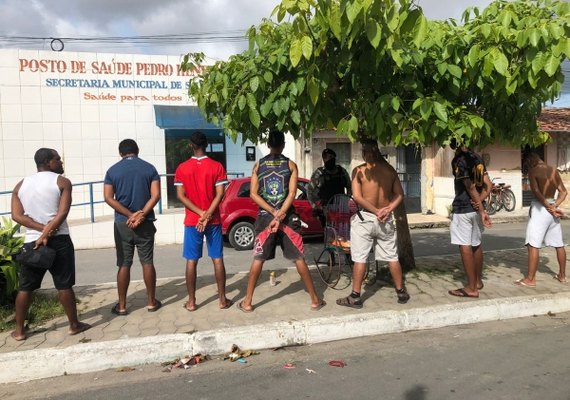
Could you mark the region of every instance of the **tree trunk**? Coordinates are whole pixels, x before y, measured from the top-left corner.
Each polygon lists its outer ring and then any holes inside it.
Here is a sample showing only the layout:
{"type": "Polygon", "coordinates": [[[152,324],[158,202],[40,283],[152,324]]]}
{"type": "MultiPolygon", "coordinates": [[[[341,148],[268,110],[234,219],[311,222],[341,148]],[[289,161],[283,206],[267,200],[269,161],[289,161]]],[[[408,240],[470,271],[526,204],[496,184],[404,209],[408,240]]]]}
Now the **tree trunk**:
{"type": "Polygon", "coordinates": [[[396,220],[397,238],[397,243],[399,260],[401,264],[403,272],[407,272],[416,268],[412,241],[404,202],[403,201],[395,211],[394,216],[396,220]]]}

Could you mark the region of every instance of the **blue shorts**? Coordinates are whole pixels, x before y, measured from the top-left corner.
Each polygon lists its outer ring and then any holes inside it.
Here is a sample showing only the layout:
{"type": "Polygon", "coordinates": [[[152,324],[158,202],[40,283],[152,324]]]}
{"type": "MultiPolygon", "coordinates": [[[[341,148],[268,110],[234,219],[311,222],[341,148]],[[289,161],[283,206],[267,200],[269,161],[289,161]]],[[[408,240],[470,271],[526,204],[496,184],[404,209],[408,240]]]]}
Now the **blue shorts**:
{"type": "Polygon", "coordinates": [[[183,257],[188,260],[197,260],[202,257],[203,249],[203,241],[205,236],[206,238],[208,256],[213,259],[218,259],[223,257],[223,240],[221,224],[216,224],[214,225],[207,225],[203,232],[198,232],[195,226],[185,226],[184,234],[183,257]]]}

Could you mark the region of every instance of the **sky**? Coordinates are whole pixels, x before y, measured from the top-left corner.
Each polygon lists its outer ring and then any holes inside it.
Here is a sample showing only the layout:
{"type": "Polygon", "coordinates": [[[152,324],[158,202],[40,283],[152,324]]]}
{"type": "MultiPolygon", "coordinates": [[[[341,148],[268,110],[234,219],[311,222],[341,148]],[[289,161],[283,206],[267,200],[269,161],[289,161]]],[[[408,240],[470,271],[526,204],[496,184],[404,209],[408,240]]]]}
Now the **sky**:
{"type": "MultiPolygon", "coordinates": [[[[32,41],[28,40],[0,39],[0,48],[4,47],[49,50],[51,38],[72,38],[67,40],[63,39],[65,51],[81,51],[119,53],[137,53],[177,55],[201,51],[214,60],[226,59],[230,55],[246,50],[247,44],[243,34],[250,26],[259,24],[263,18],[269,18],[279,0],[81,0],[0,0],[0,37],[20,36],[41,38],[32,41]],[[120,39],[111,43],[93,40],[89,43],[74,41],[73,38],[93,38],[183,34],[196,34],[204,40],[204,32],[209,34],[209,43],[184,40],[177,43],[168,43],[164,40],[154,43],[133,44],[120,39]]],[[[459,18],[466,8],[472,6],[485,7],[490,0],[418,0],[428,18],[434,19],[459,18]]]]}

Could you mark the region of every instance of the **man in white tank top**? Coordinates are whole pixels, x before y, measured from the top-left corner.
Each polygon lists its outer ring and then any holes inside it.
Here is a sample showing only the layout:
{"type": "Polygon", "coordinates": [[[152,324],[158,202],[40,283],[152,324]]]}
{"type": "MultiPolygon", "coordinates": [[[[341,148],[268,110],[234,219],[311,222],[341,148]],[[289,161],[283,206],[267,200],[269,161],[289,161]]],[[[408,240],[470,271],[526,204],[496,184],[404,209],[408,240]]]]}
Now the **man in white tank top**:
{"type": "MultiPolygon", "coordinates": [[[[60,175],[63,171],[63,164],[59,155],[54,149],[42,148],[35,153],[34,159],[37,167],[37,173],[24,179],[17,184],[12,193],[11,206],[11,216],[14,221],[27,228],[25,236],[25,243],[35,242],[37,246],[47,246],[57,251],[53,266],[49,270],[54,282],[54,286],[58,291],[58,297],[69,320],[69,335],[75,335],[85,331],[90,328],[89,324],[79,322],[77,314],[75,295],[73,289],[75,282],[75,270],[74,247],[69,235],[69,230],[66,220],[71,204],[72,185],[68,179],[60,175]]],[[[16,300],[16,328],[11,334],[12,338],[19,341],[27,339],[24,322],[32,300],[33,291],[40,288],[46,270],[22,265],[20,272],[20,285],[16,300]]]]}

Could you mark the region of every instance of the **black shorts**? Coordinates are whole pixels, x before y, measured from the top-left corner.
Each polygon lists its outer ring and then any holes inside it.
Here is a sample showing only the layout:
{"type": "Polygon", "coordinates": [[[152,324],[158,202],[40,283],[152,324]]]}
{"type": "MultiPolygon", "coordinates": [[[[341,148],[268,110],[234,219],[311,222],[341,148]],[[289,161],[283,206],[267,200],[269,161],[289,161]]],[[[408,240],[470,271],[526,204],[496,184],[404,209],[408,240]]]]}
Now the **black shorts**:
{"type": "Polygon", "coordinates": [[[274,217],[268,214],[258,216],[255,223],[255,228],[256,236],[254,244],[254,259],[266,261],[275,258],[275,250],[278,243],[281,247],[285,258],[291,260],[303,259],[304,246],[301,234],[301,222],[299,216],[294,213],[290,213],[279,226],[279,230],[274,233],[269,232],[268,227],[274,217]]]}
{"type": "Polygon", "coordinates": [[[47,246],[56,251],[56,256],[52,267],[48,270],[22,265],[19,274],[20,281],[18,290],[30,292],[40,288],[45,273],[49,271],[52,277],[55,288],[59,290],[71,289],[75,283],[75,262],[74,245],[69,235],[58,235],[49,239],[47,246]]]}
{"type": "Polygon", "coordinates": [[[129,228],[125,222],[115,222],[114,227],[114,236],[116,249],[117,263],[117,267],[131,267],[133,263],[134,249],[136,246],[139,259],[142,265],[153,265],[153,259],[154,245],[156,229],[153,222],[147,220],[140,224],[137,228],[133,229],[129,228]]]}

